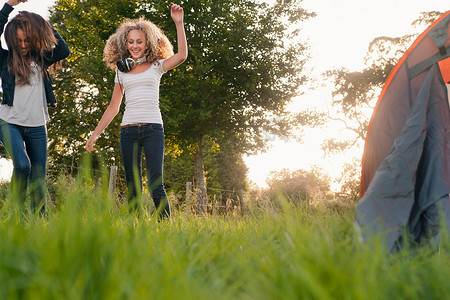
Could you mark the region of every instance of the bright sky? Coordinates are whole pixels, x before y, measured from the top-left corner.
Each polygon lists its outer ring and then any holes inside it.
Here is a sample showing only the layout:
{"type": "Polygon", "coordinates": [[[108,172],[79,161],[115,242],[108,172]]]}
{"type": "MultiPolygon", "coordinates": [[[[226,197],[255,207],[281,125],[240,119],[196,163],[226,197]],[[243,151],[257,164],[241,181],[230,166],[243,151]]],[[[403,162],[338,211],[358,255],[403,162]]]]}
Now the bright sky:
{"type": "MultiPolygon", "coordinates": [[[[361,68],[363,59],[370,41],[379,36],[400,36],[411,32],[412,28],[410,24],[419,17],[419,12],[436,10],[444,12],[450,9],[447,0],[384,0],[372,1],[350,0],[304,0],[303,5],[306,9],[317,12],[317,17],[305,24],[303,32],[304,37],[308,38],[312,47],[312,58],[310,68],[314,67],[314,72],[318,74],[326,70],[342,67],[354,70],[361,68]]],[[[359,157],[363,154],[361,149],[355,149],[354,153],[347,153],[334,157],[324,158],[319,147],[323,139],[327,137],[346,134],[338,128],[332,126],[324,130],[316,129],[306,131],[303,144],[290,141],[276,140],[271,142],[272,146],[266,153],[244,158],[249,168],[249,178],[259,186],[263,186],[270,171],[276,171],[286,168],[293,170],[300,169],[308,169],[313,165],[317,165],[329,172],[332,177],[338,177],[343,163],[350,160],[354,156],[359,157]]],[[[325,88],[318,91],[308,91],[307,94],[295,100],[291,106],[292,110],[297,111],[313,103],[317,107],[325,107],[325,103],[331,99],[331,90],[325,88]]],[[[52,0],[29,0],[28,3],[20,4],[16,10],[29,10],[48,17],[48,8],[55,2],[52,0]]],[[[5,165],[5,161],[0,159],[0,179],[4,177],[9,178],[11,173],[10,164],[5,165]]]]}
{"type": "MultiPolygon", "coordinates": [[[[352,70],[362,69],[363,60],[370,42],[376,37],[383,36],[397,37],[412,32],[411,23],[420,17],[419,12],[434,11],[444,12],[450,9],[449,2],[444,0],[384,0],[372,1],[350,0],[303,0],[303,7],[318,14],[315,18],[307,21],[304,27],[303,35],[308,38],[312,48],[312,58],[310,66],[315,74],[320,74],[324,71],[342,67],[352,70]]],[[[332,136],[341,136],[347,133],[334,124],[325,129],[316,129],[306,130],[303,144],[292,141],[275,140],[271,142],[272,148],[265,153],[244,158],[249,168],[249,178],[260,187],[265,186],[266,179],[271,171],[278,171],[284,168],[292,170],[303,169],[308,170],[314,165],[321,167],[334,178],[339,178],[344,163],[352,161],[353,157],[360,159],[364,150],[358,149],[332,157],[324,157],[319,147],[323,140],[332,136]]],[[[332,89],[327,87],[314,91],[309,91],[303,96],[295,100],[291,105],[292,111],[299,111],[307,107],[313,107],[326,110],[326,103],[330,103],[332,89]]],[[[332,184],[332,189],[338,189],[338,185],[332,184]]]]}

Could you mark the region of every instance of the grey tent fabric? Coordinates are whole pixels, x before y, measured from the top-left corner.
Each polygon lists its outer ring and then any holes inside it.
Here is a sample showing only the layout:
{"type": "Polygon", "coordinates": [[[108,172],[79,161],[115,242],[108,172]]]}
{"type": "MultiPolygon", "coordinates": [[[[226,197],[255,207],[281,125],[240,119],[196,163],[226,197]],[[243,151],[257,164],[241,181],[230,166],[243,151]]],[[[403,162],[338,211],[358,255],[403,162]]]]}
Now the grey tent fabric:
{"type": "Polygon", "coordinates": [[[367,241],[373,236],[381,235],[387,252],[394,252],[404,243],[435,243],[439,241],[441,224],[445,224],[448,233],[450,230],[450,109],[447,88],[444,81],[450,81],[450,11],[442,16],[421,35],[406,52],[388,78],[376,106],[368,131],[362,165],[362,187],[363,197],[356,207],[355,225],[361,234],[362,240],[367,241]]]}
{"type": "Polygon", "coordinates": [[[440,52],[439,47],[445,47],[450,49],[450,11],[444,14],[423,33],[419,36],[413,44],[405,53],[393,70],[386,81],[385,85],[376,106],[369,126],[365,144],[364,154],[362,162],[362,193],[366,191],[377,170],[390,151],[396,138],[397,138],[404,127],[410,110],[413,103],[416,98],[425,78],[432,66],[438,63],[446,82],[450,80],[450,51],[443,55],[440,52]]]}
{"type": "Polygon", "coordinates": [[[386,235],[386,246],[389,251],[395,250],[404,229],[409,229],[415,241],[420,242],[423,238],[432,239],[439,233],[440,212],[446,215],[446,219],[450,221],[450,183],[444,179],[449,178],[450,170],[450,113],[447,90],[436,64],[428,74],[411,108],[404,128],[395,140],[391,151],[378,169],[364,196],[356,208],[356,224],[360,227],[364,240],[370,239],[370,235],[381,233],[386,235]]]}

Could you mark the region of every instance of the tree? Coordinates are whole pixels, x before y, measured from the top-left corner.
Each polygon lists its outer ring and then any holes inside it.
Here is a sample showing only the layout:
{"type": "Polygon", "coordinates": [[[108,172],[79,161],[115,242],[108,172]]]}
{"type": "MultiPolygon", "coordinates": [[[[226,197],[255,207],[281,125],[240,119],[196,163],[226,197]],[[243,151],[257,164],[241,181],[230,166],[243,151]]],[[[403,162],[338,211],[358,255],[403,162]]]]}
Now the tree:
{"type": "Polygon", "coordinates": [[[329,115],[329,119],[341,121],[346,129],[354,132],[354,138],[346,141],[328,140],[325,149],[337,151],[343,151],[363,141],[365,137],[369,122],[369,117],[375,102],[382,88],[387,77],[410,43],[412,36],[409,35],[398,38],[382,37],[375,38],[369,46],[365,61],[367,67],[360,71],[350,71],[344,68],[328,72],[328,75],[334,78],[335,85],[335,89],[332,94],[333,99],[332,104],[333,116],[329,115]]]}
{"type": "Polygon", "coordinates": [[[190,54],[188,60],[174,72],[165,81],[171,88],[162,93],[165,106],[166,114],[171,116],[166,123],[170,136],[185,148],[191,149],[194,157],[194,168],[197,187],[206,195],[206,189],[204,177],[204,138],[211,139],[219,145],[230,143],[238,153],[259,149],[264,145],[263,130],[281,135],[287,133],[287,122],[275,121],[275,117],[288,118],[284,107],[297,92],[299,86],[306,78],[300,74],[305,60],[302,52],[306,49],[301,45],[290,46],[285,42],[288,35],[288,26],[283,22],[283,18],[289,17],[291,21],[300,21],[310,16],[307,12],[300,8],[297,1],[279,1],[272,7],[247,0],[233,1],[224,1],[219,5],[215,5],[213,0],[204,1],[186,1],[183,6],[188,13],[186,17],[188,41],[190,54]]]}
{"type": "MultiPolygon", "coordinates": [[[[190,56],[186,62],[163,77],[160,93],[161,97],[160,105],[164,118],[168,150],[186,151],[192,154],[197,186],[206,194],[204,175],[204,139],[209,140],[221,147],[231,145],[235,154],[259,150],[264,144],[263,131],[279,134],[287,134],[289,130],[288,115],[285,109],[286,105],[297,92],[298,88],[306,78],[301,72],[306,59],[304,45],[290,42],[298,35],[297,31],[289,32],[289,24],[301,22],[312,15],[300,7],[300,0],[278,1],[272,6],[252,0],[233,0],[221,1],[220,5],[211,0],[185,0],[183,4],[190,56]]],[[[169,17],[167,3],[156,1],[111,1],[101,0],[93,1],[59,0],[51,10],[51,21],[67,41],[72,51],[66,70],[56,77],[57,93],[64,98],[50,125],[50,150],[55,161],[70,164],[78,159],[83,150],[84,141],[99,119],[109,102],[114,75],[102,61],[102,50],[105,42],[124,18],[136,18],[142,15],[160,25],[173,42],[175,38],[174,24],[169,17]]],[[[99,148],[104,149],[105,162],[110,163],[119,156],[118,137],[119,115],[106,130],[98,143],[99,148]]]]}
{"type": "MultiPolygon", "coordinates": [[[[206,140],[203,141],[206,149],[204,160],[205,164],[205,178],[208,188],[208,195],[214,197],[219,204],[225,205],[227,200],[233,200],[235,204],[242,199],[242,192],[246,190],[248,185],[247,180],[247,173],[248,169],[243,159],[243,155],[234,151],[231,145],[222,145],[219,149],[206,140]]],[[[167,190],[175,194],[184,194],[186,187],[184,183],[195,181],[193,177],[194,172],[193,167],[193,157],[188,151],[184,151],[179,154],[172,153],[168,153],[165,158],[165,177],[169,179],[164,181],[167,190]]]]}
{"type": "Polygon", "coordinates": [[[361,183],[360,178],[361,160],[354,160],[353,162],[344,164],[342,174],[341,172],[341,177],[338,181],[341,183],[340,194],[344,199],[349,200],[355,203],[361,199],[361,183]]]}
{"type": "Polygon", "coordinates": [[[286,197],[287,200],[297,204],[319,202],[332,198],[332,193],[330,187],[330,179],[328,175],[324,174],[323,170],[318,168],[314,168],[309,171],[301,170],[297,170],[292,172],[287,169],[284,169],[278,172],[272,172],[270,177],[267,180],[269,197],[272,203],[276,203],[279,196],[286,197]]]}
{"type": "Polygon", "coordinates": [[[326,75],[334,79],[335,85],[335,89],[332,95],[333,99],[332,104],[333,108],[342,112],[339,117],[328,115],[329,118],[341,121],[347,129],[354,132],[354,139],[343,141],[329,140],[323,149],[342,151],[364,141],[368,127],[370,115],[373,110],[375,103],[388,76],[398,61],[417,36],[423,31],[424,27],[428,26],[436,20],[442,13],[434,11],[431,12],[423,12],[419,18],[412,23],[415,32],[399,37],[389,37],[385,36],[375,38],[370,44],[365,59],[364,63],[366,67],[361,71],[351,71],[344,68],[327,72],[326,75]]]}
{"type": "MultiPolygon", "coordinates": [[[[335,138],[327,140],[323,143],[322,148],[326,153],[335,153],[345,151],[355,146],[360,146],[364,143],[371,115],[382,88],[388,76],[398,61],[413,41],[422,31],[439,17],[443,13],[437,12],[422,13],[419,18],[412,23],[415,33],[409,34],[399,37],[389,37],[385,36],[375,38],[370,44],[364,60],[365,68],[360,71],[353,71],[343,68],[326,72],[324,76],[332,79],[336,85],[332,95],[332,102],[326,116],[320,117],[320,113],[316,112],[319,119],[312,120],[304,117],[305,113],[300,115],[304,125],[319,126],[326,123],[324,119],[342,122],[345,128],[353,133],[353,137],[346,139],[335,138]]],[[[359,172],[354,172],[360,165],[359,160],[352,163],[354,171],[347,164],[340,180],[344,182],[341,192],[352,198],[359,198],[356,190],[360,183],[352,183],[359,172]]],[[[307,111],[306,115],[311,114],[307,111]]]]}

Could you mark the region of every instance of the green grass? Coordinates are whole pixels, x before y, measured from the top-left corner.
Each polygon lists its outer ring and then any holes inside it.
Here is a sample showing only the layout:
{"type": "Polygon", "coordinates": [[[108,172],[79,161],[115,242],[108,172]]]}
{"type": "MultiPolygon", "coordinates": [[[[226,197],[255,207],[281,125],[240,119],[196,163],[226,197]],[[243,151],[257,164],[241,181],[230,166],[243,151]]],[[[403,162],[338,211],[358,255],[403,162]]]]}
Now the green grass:
{"type": "Polygon", "coordinates": [[[444,238],[439,251],[426,248],[408,249],[394,255],[387,255],[376,241],[368,245],[360,244],[353,229],[353,214],[350,209],[339,212],[329,209],[290,208],[286,203],[277,211],[252,210],[245,216],[197,216],[185,211],[176,212],[170,222],[158,222],[147,212],[139,217],[129,214],[126,207],[116,207],[103,188],[92,189],[92,182],[86,177],[68,185],[66,181],[59,184],[57,194],[64,199],[43,218],[33,216],[28,213],[19,216],[5,203],[0,210],[0,299],[262,299],[448,299],[450,292],[450,255],[448,239],[444,238]]]}

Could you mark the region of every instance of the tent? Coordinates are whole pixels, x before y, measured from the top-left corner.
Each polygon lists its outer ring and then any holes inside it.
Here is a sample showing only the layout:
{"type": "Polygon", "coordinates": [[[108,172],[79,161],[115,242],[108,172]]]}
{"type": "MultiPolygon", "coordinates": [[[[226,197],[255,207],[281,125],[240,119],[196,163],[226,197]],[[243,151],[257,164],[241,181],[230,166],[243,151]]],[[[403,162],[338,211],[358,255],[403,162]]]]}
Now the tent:
{"type": "Polygon", "coordinates": [[[408,236],[408,242],[419,243],[431,243],[439,240],[439,233],[442,223],[450,233],[450,118],[449,92],[445,83],[450,82],[450,11],[443,15],[418,37],[397,64],[388,77],[374,110],[368,130],[362,163],[362,198],[356,207],[355,226],[360,230],[362,239],[366,241],[373,235],[381,235],[388,252],[395,252],[408,236]]]}

